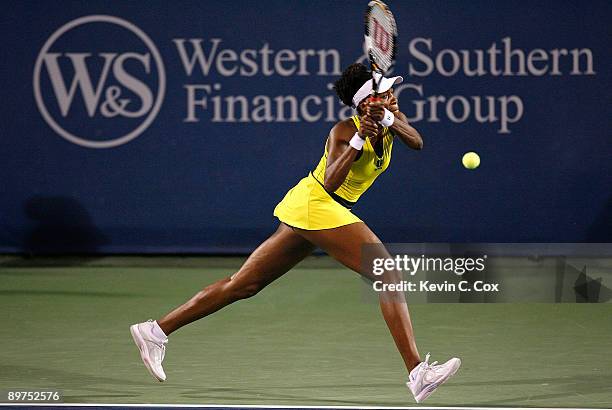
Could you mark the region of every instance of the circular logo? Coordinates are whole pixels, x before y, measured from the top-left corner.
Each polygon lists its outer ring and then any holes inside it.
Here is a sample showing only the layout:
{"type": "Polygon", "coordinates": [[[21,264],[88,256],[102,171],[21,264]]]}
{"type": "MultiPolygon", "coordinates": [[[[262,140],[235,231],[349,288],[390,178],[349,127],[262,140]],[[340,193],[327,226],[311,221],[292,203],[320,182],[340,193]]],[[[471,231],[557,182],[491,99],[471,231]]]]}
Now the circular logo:
{"type": "Polygon", "coordinates": [[[164,65],[158,50],[150,38],[138,27],[124,19],[107,15],[91,15],[78,18],[67,23],[54,32],[43,45],[35,63],[33,79],[34,94],[39,111],[49,126],[59,135],[72,143],[89,148],[107,148],[119,146],[133,140],[147,129],[158,114],[164,98],[166,82],[164,65]]]}

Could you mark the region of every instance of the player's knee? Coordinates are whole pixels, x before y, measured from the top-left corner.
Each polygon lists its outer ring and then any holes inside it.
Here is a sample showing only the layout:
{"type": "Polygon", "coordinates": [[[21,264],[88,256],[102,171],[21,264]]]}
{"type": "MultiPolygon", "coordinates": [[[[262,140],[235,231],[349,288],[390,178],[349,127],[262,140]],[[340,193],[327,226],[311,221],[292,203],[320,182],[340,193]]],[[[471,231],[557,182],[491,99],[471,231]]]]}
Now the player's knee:
{"type": "Polygon", "coordinates": [[[240,293],[240,299],[246,299],[254,296],[260,292],[263,288],[265,286],[258,284],[260,283],[252,283],[254,284],[249,284],[242,287],[240,293]]]}
{"type": "Polygon", "coordinates": [[[230,279],[230,288],[233,294],[236,299],[246,299],[254,296],[262,290],[266,286],[262,283],[258,282],[246,282],[234,279],[234,274],[230,279]]]}

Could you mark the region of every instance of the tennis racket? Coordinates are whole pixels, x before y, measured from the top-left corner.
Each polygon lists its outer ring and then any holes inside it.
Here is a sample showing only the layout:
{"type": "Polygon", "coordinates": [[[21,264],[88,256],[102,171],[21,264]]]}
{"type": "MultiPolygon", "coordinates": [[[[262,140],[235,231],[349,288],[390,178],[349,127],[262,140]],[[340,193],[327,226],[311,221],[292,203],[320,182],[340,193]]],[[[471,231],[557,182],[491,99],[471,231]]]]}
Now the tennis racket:
{"type": "Polygon", "coordinates": [[[397,29],[394,17],[388,6],[382,0],[373,0],[369,2],[365,15],[365,46],[372,72],[373,98],[377,98],[379,82],[375,73],[382,75],[387,74],[394,65],[397,51],[397,29]]]}

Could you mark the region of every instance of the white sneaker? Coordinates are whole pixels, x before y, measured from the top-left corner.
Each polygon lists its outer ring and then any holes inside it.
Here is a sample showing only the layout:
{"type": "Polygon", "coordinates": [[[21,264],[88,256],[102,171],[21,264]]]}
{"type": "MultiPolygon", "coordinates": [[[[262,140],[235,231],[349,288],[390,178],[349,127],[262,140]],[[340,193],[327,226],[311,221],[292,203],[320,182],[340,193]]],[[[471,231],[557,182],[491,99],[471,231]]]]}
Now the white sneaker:
{"type": "Polygon", "coordinates": [[[166,381],[166,376],[161,364],[165,355],[165,350],[168,338],[161,340],[152,333],[153,321],[149,320],[146,322],[140,323],[130,326],[130,331],[134,341],[139,349],[141,358],[144,364],[151,375],[161,382],[166,381]]]}
{"type": "Polygon", "coordinates": [[[430,396],[437,388],[457,372],[461,364],[461,360],[457,358],[452,358],[442,365],[437,365],[437,361],[430,364],[428,362],[430,354],[428,353],[424,362],[421,363],[410,372],[409,380],[406,384],[413,394],[417,403],[420,403],[430,396]]]}

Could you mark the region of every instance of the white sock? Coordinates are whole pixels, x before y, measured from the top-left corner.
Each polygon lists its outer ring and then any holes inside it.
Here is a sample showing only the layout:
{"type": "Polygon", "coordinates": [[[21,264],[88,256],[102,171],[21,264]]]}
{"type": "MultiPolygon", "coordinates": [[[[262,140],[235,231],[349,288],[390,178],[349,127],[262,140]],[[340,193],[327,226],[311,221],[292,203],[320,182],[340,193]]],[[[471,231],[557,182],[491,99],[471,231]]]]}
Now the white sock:
{"type": "Polygon", "coordinates": [[[157,338],[159,341],[163,341],[167,340],[167,336],[166,335],[160,327],[157,322],[158,321],[154,321],[152,324],[152,332],[153,336],[157,338]]]}

